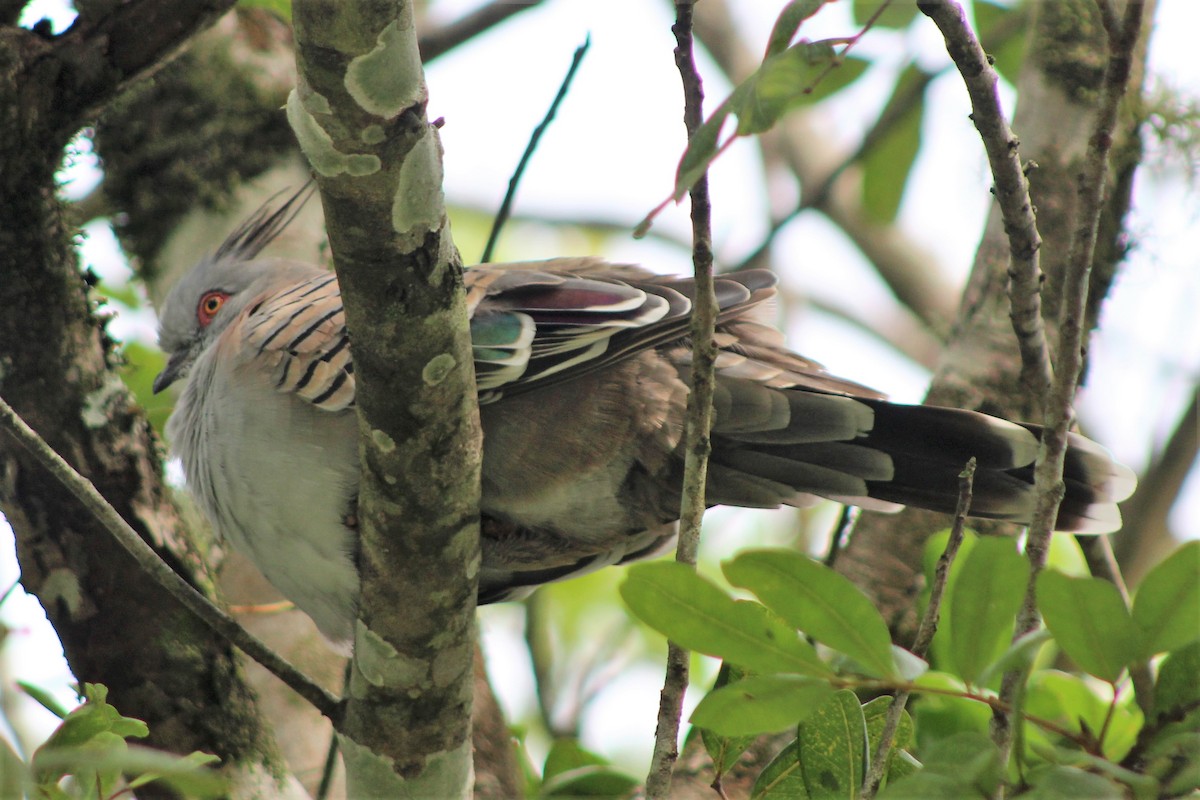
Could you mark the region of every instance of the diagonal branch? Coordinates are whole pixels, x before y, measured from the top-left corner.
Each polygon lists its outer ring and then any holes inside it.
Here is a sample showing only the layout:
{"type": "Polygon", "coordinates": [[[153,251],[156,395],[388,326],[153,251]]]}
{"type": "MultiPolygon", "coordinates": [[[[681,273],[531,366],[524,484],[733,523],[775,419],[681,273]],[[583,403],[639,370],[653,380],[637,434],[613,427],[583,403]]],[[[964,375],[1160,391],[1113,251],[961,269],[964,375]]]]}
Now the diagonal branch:
{"type": "Polygon", "coordinates": [[[83,120],[98,113],[110,99],[134,81],[149,74],[170,60],[193,35],[210,26],[236,4],[236,0],[137,0],[106,5],[107,12],[97,16],[83,11],[75,24],[54,41],[53,49],[63,73],[57,84],[61,92],[53,109],[63,128],[74,128],[83,120]]]}
{"type": "Polygon", "coordinates": [[[984,144],[994,181],[993,192],[1000,206],[1010,250],[1009,285],[1012,323],[1021,356],[1021,381],[1032,397],[1045,397],[1054,377],[1046,340],[1041,308],[1041,286],[1043,278],[1039,262],[1041,241],[1024,167],[1020,159],[1018,142],[1001,110],[997,89],[998,77],[965,18],[962,8],[949,0],[918,0],[918,7],[939,27],[945,39],[947,51],[962,75],[971,102],[973,122],[984,144]]]}
{"type": "Polygon", "coordinates": [[[494,0],[472,11],[455,21],[421,35],[418,40],[418,47],[423,61],[427,63],[443,55],[450,50],[491,29],[519,13],[533,8],[541,4],[542,0],[522,0],[518,2],[511,0],[494,0]]]}
{"type": "Polygon", "coordinates": [[[326,691],[249,633],[170,568],[92,485],[53,450],[13,409],[7,402],[0,398],[0,427],[8,431],[61,485],[72,493],[104,528],[137,562],[140,568],[207,626],[225,638],[275,675],[329,718],[337,722],[341,715],[341,701],[326,691]]]}

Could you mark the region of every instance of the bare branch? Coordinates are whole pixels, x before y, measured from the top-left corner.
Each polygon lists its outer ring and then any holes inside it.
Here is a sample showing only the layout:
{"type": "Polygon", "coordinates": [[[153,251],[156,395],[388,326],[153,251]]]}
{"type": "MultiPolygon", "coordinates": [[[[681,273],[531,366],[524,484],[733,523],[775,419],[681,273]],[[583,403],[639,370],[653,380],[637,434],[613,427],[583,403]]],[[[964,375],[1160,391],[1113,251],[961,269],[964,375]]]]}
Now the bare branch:
{"type": "Polygon", "coordinates": [[[340,719],[341,702],[248,633],[236,622],[173,571],[117,512],[89,481],[79,474],[41,438],[39,434],[26,424],[4,399],[0,397],[0,423],[61,485],[72,493],[104,528],[137,562],[140,568],[207,626],[236,646],[275,675],[332,720],[340,719]]]}
{"type": "Polygon", "coordinates": [[[508,184],[508,188],[495,218],[484,250],[480,260],[481,264],[490,262],[499,235],[504,225],[509,218],[516,191],[525,170],[543,135],[553,120],[561,103],[565,97],[580,65],[590,46],[590,36],[576,49],[571,63],[556,95],[542,120],[534,130],[523,154],[508,184]]]}
{"type": "MultiPolygon", "coordinates": [[[[692,353],[692,383],[688,401],[684,450],[685,456],[677,561],[695,567],[705,503],[705,492],[712,420],[714,385],[716,303],[712,280],[711,208],[708,193],[708,179],[705,173],[690,190],[695,294],[691,321],[692,353]]],[[[646,785],[646,796],[654,800],[669,798],[672,773],[678,755],[677,742],[683,698],[688,684],[688,651],[669,641],[666,675],[660,701],[654,751],[646,785]]],[[[676,21],[672,28],[676,39],[675,60],[682,79],[684,96],[684,122],[690,139],[703,121],[703,87],[695,61],[692,34],[693,0],[680,0],[676,5],[676,21]]]]}
{"type": "MultiPolygon", "coordinates": [[[[924,658],[936,632],[940,616],[940,609],[951,566],[964,538],[965,525],[973,497],[973,482],[976,469],[976,460],[972,456],[959,477],[959,494],[953,525],[945,548],[936,565],[929,601],[910,651],[919,657],[924,658]]],[[[864,780],[860,800],[870,800],[875,796],[884,777],[890,749],[910,692],[903,689],[895,694],[886,714],[884,727],[864,780]]]]}
{"type": "Polygon", "coordinates": [[[1024,166],[1020,159],[1017,140],[1002,112],[997,91],[998,77],[965,18],[962,8],[949,0],[918,0],[918,8],[933,20],[943,34],[948,52],[962,75],[971,101],[973,122],[984,144],[994,181],[993,190],[1001,209],[1010,249],[1009,286],[1012,322],[1021,356],[1021,381],[1033,397],[1044,397],[1054,379],[1041,312],[1041,286],[1043,278],[1039,263],[1041,242],[1024,166]]]}
{"type": "MultiPolygon", "coordinates": [[[[1143,0],[1128,0],[1119,32],[1109,38],[1109,56],[1096,120],[1077,190],[1079,210],[1063,283],[1063,306],[1054,387],[1046,402],[1046,421],[1035,471],[1037,501],[1025,548],[1031,567],[1030,579],[1014,633],[1014,640],[1035,629],[1039,623],[1035,591],[1036,578],[1045,565],[1049,542],[1064,491],[1063,474],[1068,432],[1074,416],[1072,404],[1083,363],[1087,296],[1108,167],[1108,159],[1119,110],[1130,77],[1134,50],[1141,32],[1144,9],[1143,0]]],[[[996,720],[994,735],[1007,761],[1013,726],[1011,714],[996,720]]],[[[1023,681],[1022,670],[1006,672],[999,697],[1011,705],[1023,681]]]]}
{"type": "Polygon", "coordinates": [[[452,49],[489,30],[517,14],[540,5],[543,0],[492,0],[494,1],[478,8],[459,19],[438,29],[426,32],[420,36],[417,43],[422,60],[427,63],[443,55],[452,49]]]}

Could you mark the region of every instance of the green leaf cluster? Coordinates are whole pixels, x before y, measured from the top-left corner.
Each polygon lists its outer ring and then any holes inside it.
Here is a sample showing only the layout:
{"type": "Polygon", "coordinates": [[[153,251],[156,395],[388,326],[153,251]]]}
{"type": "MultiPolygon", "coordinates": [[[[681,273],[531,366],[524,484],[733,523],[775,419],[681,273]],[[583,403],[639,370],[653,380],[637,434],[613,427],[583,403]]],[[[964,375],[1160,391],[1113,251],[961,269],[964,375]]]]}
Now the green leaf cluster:
{"type": "MultiPolygon", "coordinates": [[[[931,657],[934,669],[892,644],[886,623],[868,599],[844,577],[804,555],[788,550],[749,550],[720,565],[727,582],[754,595],[749,601],[676,562],[632,565],[620,592],[634,616],[683,646],[725,661],[716,685],[691,714],[719,778],[759,734],[795,730],[795,737],[757,777],[754,798],[855,797],[879,741],[889,697],[861,700],[852,689],[867,695],[895,689],[913,692],[912,717],[905,713],[887,755],[883,797],[988,797],[1004,782],[1012,797],[1158,796],[1168,790],[1200,788],[1200,579],[1200,541],[1184,545],[1146,577],[1129,609],[1111,584],[1090,576],[1074,538],[1056,535],[1049,565],[1036,580],[1038,602],[1047,626],[1012,642],[1014,623],[1029,584],[1030,568],[1013,539],[967,536],[950,571],[931,657]],[[1020,728],[1012,762],[1005,763],[988,733],[1002,675],[1012,669],[1024,675],[1020,728]],[[1139,707],[1126,672],[1164,653],[1154,690],[1155,713],[1149,720],[1139,707]],[[1055,652],[1078,664],[1083,675],[1052,668],[1055,652]]],[[[946,537],[935,537],[926,558],[931,570],[946,537]]]]}
{"type": "Polygon", "coordinates": [[[0,797],[28,796],[50,800],[67,800],[71,798],[108,798],[122,796],[152,782],[163,784],[182,796],[201,798],[222,796],[227,788],[223,779],[206,766],[220,760],[215,756],[198,752],[183,757],[129,744],[127,740],[147,737],[149,728],[140,720],[123,716],[107,700],[107,687],[97,684],[83,684],[84,702],[64,716],[59,726],[26,763],[0,738],[0,797]]]}

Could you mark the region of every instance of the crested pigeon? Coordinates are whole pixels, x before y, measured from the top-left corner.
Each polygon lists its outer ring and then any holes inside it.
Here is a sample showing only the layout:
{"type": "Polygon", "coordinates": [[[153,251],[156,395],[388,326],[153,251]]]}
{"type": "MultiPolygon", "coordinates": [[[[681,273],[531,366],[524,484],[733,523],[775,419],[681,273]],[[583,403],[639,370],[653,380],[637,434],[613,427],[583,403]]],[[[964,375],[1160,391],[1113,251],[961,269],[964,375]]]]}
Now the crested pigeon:
{"type": "MultiPolygon", "coordinates": [[[[658,553],[673,541],[681,490],[683,421],[692,368],[687,333],[694,281],[591,258],[563,258],[540,262],[480,265],[464,271],[483,430],[481,604],[520,596],[541,583],[658,553]]],[[[345,646],[351,638],[358,590],[354,518],[359,471],[353,361],[336,277],[322,267],[260,255],[290,220],[300,194],[275,209],[265,205],[173,286],[161,310],[159,342],[169,359],[153,390],[186,381],[166,430],[196,501],[221,536],[246,553],[273,584],[312,618],[330,641],[345,646]]],[[[961,409],[892,404],[874,390],[829,374],[818,364],[785,349],[782,334],[759,320],[775,286],[769,271],[751,270],[719,276],[715,414],[707,491],[709,503],[759,507],[805,504],[818,496],[879,511],[908,505],[953,512],[957,499],[957,476],[969,457],[977,458],[972,516],[1028,523],[1033,507],[1032,471],[1040,428],[961,409]]],[[[1067,492],[1056,523],[1060,529],[1100,534],[1120,527],[1116,503],[1133,491],[1134,475],[1091,440],[1072,434],[1066,461],[1067,492]]]]}

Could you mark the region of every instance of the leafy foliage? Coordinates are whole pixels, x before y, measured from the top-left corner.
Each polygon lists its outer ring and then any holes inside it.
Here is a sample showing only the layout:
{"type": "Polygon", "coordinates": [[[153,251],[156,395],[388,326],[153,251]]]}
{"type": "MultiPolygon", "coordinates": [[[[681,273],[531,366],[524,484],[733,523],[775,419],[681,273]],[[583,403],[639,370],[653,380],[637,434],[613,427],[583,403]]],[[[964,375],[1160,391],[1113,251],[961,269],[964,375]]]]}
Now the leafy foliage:
{"type": "MultiPolygon", "coordinates": [[[[1111,583],[1086,575],[1069,575],[1051,566],[1037,578],[1039,607],[1049,627],[1010,643],[1014,623],[1029,577],[1029,566],[1012,540],[968,537],[944,598],[942,646],[933,650],[934,670],[910,677],[901,668],[883,620],[859,589],[822,564],[790,550],[744,551],[721,566],[730,583],[753,592],[759,601],[739,601],[720,586],[673,562],[631,567],[621,592],[633,613],[657,631],[727,662],[718,683],[691,714],[721,774],[757,733],[794,729],[797,736],[757,775],[753,798],[857,797],[872,753],[879,747],[888,698],[861,699],[858,695],[899,689],[914,693],[913,715],[903,714],[887,757],[883,797],[989,797],[1008,779],[1012,796],[1042,798],[1149,796],[1200,789],[1200,696],[1194,677],[1200,670],[1200,630],[1192,594],[1200,582],[1200,543],[1185,545],[1147,576],[1130,612],[1111,583]],[[990,685],[1005,669],[1017,669],[1026,677],[1021,732],[1013,757],[1021,772],[1010,771],[987,732],[999,699],[990,685]],[[1155,717],[1145,719],[1126,672],[1166,649],[1156,685],[1155,717]],[[1092,678],[1051,668],[1041,658],[1059,649],[1092,678]],[[797,630],[826,648],[815,662],[813,648],[795,649],[797,630]]],[[[1058,563],[1077,571],[1072,549],[1058,544],[1058,563]]]]}
{"type": "Polygon", "coordinates": [[[37,749],[27,764],[0,738],[0,797],[31,796],[48,800],[66,800],[70,798],[96,798],[100,800],[125,794],[153,782],[162,783],[183,796],[198,798],[222,796],[227,790],[221,777],[205,767],[219,760],[214,756],[197,752],[181,757],[129,744],[127,740],[146,737],[149,731],[143,721],[123,716],[107,702],[107,687],[95,684],[83,684],[85,702],[67,714],[49,739],[37,749]]]}

